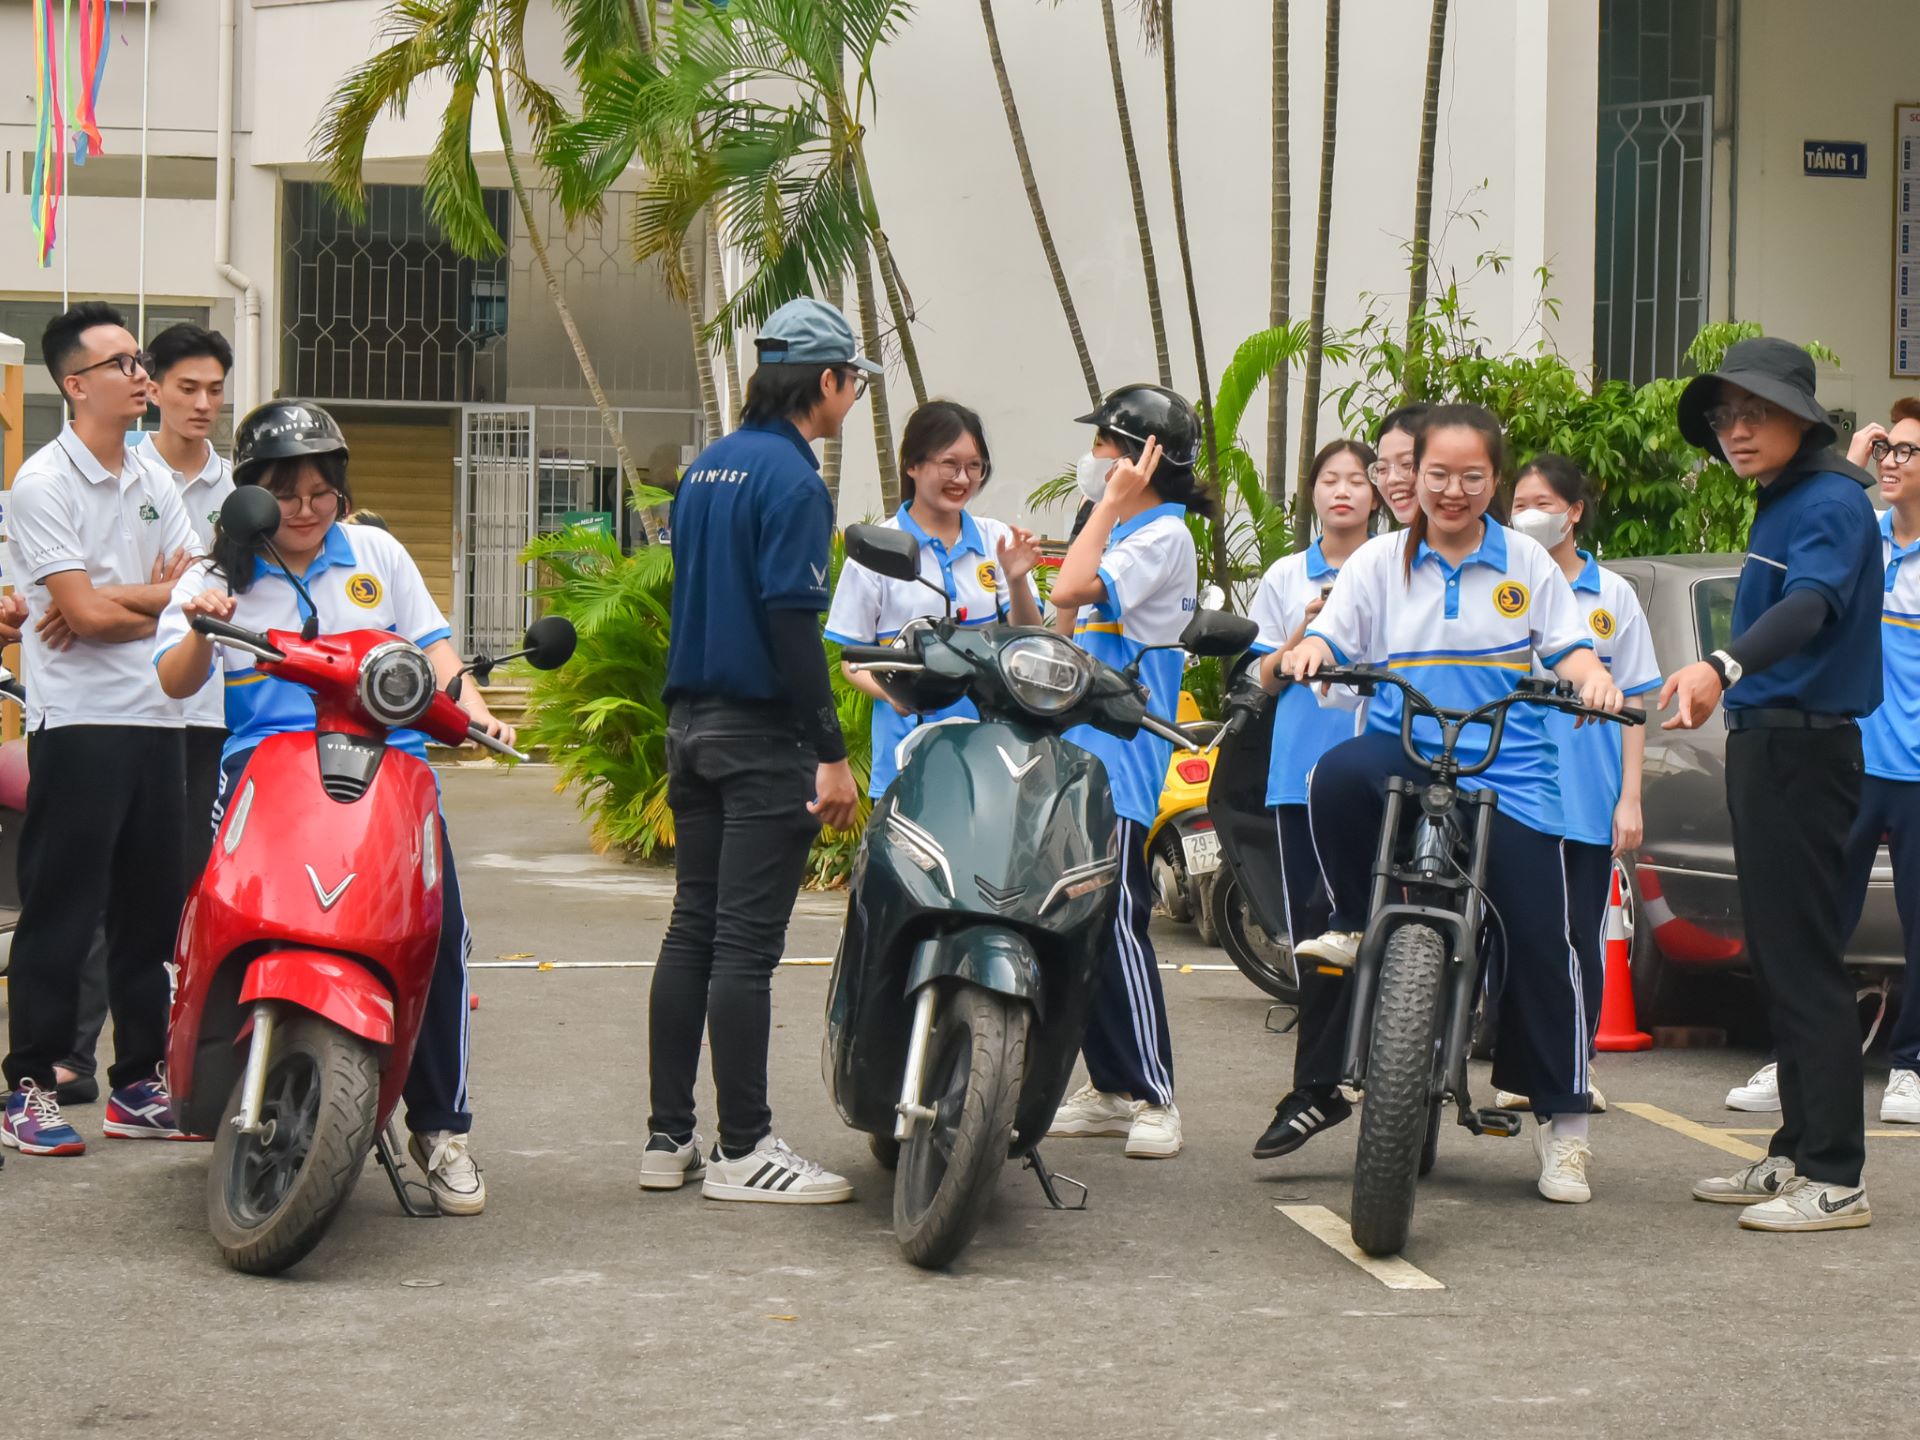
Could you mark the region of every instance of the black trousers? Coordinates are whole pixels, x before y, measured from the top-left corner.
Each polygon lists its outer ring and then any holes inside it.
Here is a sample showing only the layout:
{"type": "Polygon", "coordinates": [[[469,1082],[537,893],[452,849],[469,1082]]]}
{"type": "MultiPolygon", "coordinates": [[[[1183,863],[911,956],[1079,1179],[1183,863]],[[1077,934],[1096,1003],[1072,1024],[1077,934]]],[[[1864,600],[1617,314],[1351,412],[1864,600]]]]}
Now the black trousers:
{"type": "Polygon", "coordinates": [[[108,1080],[115,1089],[151,1076],[164,1058],[169,999],[167,972],[186,890],[183,844],[185,817],[184,749],[181,730],[154,727],[77,725],[41,729],[31,737],[29,790],[19,853],[22,911],[15,935],[10,972],[10,1047],[3,1070],[9,1088],[29,1078],[51,1090],[56,1066],[70,1053],[76,1033],[80,974],[96,930],[104,923],[109,1002],[115,1029],[115,1061],[108,1080]]]}
{"type": "Polygon", "coordinates": [[[1843,922],[1849,938],[1860,923],[1881,838],[1886,836],[1893,868],[1896,906],[1901,925],[1906,963],[1898,1013],[1887,1035],[1888,1055],[1892,1068],[1920,1071],[1920,782],[1903,782],[1867,775],[1863,781],[1861,809],[1848,840],[1847,861],[1849,889],[1843,922]]]}
{"type": "Polygon", "coordinates": [[[1863,1065],[1854,985],[1844,967],[1847,926],[1845,845],[1861,806],[1864,768],[1859,730],[1850,726],[1823,730],[1757,729],[1728,733],[1725,778],[1748,953],[1768,1011],[1776,1047],[1783,1122],[1770,1143],[1770,1154],[1792,1159],[1799,1173],[1826,1184],[1857,1185],[1864,1161],[1863,1065]]]}
{"type": "MultiPolygon", "coordinates": [[[[1296,961],[1300,992],[1292,1088],[1326,1093],[1340,1085],[1353,994],[1349,971],[1336,976],[1323,975],[1316,963],[1296,961]]],[[[1313,846],[1307,805],[1284,805],[1273,807],[1285,890],[1283,899],[1291,946],[1325,933],[1330,925],[1331,903],[1313,846]]]]}
{"type": "Polygon", "coordinates": [[[1124,817],[1117,822],[1117,843],[1121,864],[1116,915],[1096,973],[1082,1049],[1090,1082],[1099,1090],[1161,1105],[1174,1102],[1172,1046],[1157,958],[1149,933],[1153,897],[1146,852],[1147,827],[1124,817]]]}
{"type": "Polygon", "coordinates": [[[673,703],[667,737],[668,801],[675,819],[676,894],[651,990],[649,1022],[651,1103],[650,1130],[684,1140],[695,1127],[694,1090],[703,1031],[709,1037],[721,1143],[735,1153],[750,1149],[773,1130],[767,1088],[771,985],[818,824],[806,807],[814,797],[816,762],[785,707],[712,698],[680,699],[673,703]]]}
{"type": "MultiPolygon", "coordinates": [[[[228,731],[218,728],[191,725],[184,730],[186,801],[183,817],[188,889],[197,881],[210,853],[213,831],[204,818],[210,816],[221,779],[221,755],[228,731]]],[[[97,932],[80,976],[77,1029],[72,1054],[60,1065],[78,1075],[93,1076],[97,1070],[97,1045],[108,1015],[106,951],[104,931],[97,932]]]]}
{"type": "Polygon", "coordinates": [[[1612,846],[1566,840],[1564,847],[1574,945],[1580,959],[1582,992],[1590,1045],[1598,1033],[1604,996],[1607,911],[1610,906],[1613,869],[1612,846]]]}

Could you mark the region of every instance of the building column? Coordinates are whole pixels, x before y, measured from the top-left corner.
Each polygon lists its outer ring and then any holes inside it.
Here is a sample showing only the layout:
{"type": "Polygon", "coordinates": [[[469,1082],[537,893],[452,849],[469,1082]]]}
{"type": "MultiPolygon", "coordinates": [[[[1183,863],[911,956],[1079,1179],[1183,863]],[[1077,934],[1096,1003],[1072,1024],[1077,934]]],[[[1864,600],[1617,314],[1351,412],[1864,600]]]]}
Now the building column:
{"type": "Polygon", "coordinates": [[[1514,131],[1512,311],[1516,340],[1534,318],[1541,298],[1540,269],[1551,271],[1546,294],[1559,304],[1559,318],[1540,312],[1539,322],[1565,359],[1583,373],[1592,366],[1596,204],[1599,0],[1516,0],[1513,60],[1514,131]]]}

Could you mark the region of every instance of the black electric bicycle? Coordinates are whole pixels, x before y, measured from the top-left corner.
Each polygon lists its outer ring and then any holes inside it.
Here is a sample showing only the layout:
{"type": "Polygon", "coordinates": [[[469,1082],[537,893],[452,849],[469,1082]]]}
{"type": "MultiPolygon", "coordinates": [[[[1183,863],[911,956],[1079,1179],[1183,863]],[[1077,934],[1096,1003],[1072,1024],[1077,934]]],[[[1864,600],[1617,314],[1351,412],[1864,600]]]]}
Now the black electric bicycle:
{"type": "Polygon", "coordinates": [[[1358,953],[1342,1083],[1364,1094],[1356,1151],[1351,1228],[1356,1245],[1371,1256],[1398,1253],[1408,1239],[1418,1179],[1433,1168],[1444,1103],[1455,1102],[1459,1124],[1478,1136],[1520,1134],[1523,1118],[1513,1111],[1473,1106],[1466,1069],[1484,969],[1483,926],[1490,920],[1485,887],[1496,792],[1462,787],[1462,782],[1487,770],[1501,749],[1508,709],[1517,704],[1536,705],[1598,720],[1640,725],[1645,714],[1633,709],[1616,714],[1581,705],[1571,685],[1549,678],[1523,678],[1514,690],[1472,710],[1441,709],[1396,672],[1369,666],[1323,668],[1309,683],[1345,684],[1365,695],[1386,684],[1402,691],[1401,744],[1409,759],[1432,778],[1424,782],[1390,776],[1372,878],[1366,929],[1358,953]],[[1489,727],[1485,755],[1463,763],[1456,753],[1464,731],[1476,725],[1489,727]],[[1412,733],[1415,720],[1433,719],[1442,733],[1436,754],[1423,754],[1412,733]]]}

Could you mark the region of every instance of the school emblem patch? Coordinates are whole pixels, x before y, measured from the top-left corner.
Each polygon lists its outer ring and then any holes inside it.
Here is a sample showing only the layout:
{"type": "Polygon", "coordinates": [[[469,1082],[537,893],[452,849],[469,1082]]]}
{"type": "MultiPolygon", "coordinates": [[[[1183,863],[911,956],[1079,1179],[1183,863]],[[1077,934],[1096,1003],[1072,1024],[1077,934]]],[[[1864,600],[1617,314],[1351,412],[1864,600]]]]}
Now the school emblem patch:
{"type": "Polygon", "coordinates": [[[1592,611],[1589,618],[1590,628],[1596,637],[1603,640],[1610,639],[1616,628],[1616,620],[1607,609],[1601,608],[1592,611]]]}
{"type": "Polygon", "coordinates": [[[379,603],[382,593],[380,584],[373,576],[361,571],[351,576],[346,583],[346,592],[349,599],[359,607],[371,609],[379,603]]]}
{"type": "Polygon", "coordinates": [[[990,561],[980,562],[977,568],[977,580],[982,589],[990,593],[997,593],[999,586],[999,575],[996,565],[990,561]]]}
{"type": "Polygon", "coordinates": [[[160,518],[157,509],[149,502],[144,502],[140,505],[137,513],[144,522],[151,523],[155,522],[160,518]]]}
{"type": "Polygon", "coordinates": [[[1493,602],[1497,611],[1504,617],[1511,618],[1518,616],[1527,608],[1530,592],[1526,586],[1516,581],[1507,581],[1498,585],[1493,592],[1493,602]]]}

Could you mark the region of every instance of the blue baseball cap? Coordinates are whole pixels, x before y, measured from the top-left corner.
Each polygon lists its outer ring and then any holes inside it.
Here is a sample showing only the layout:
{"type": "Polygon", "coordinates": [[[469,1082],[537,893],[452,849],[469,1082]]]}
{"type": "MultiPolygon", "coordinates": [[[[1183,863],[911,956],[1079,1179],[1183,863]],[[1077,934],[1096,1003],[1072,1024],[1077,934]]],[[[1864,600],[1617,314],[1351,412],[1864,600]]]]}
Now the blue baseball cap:
{"type": "Polygon", "coordinates": [[[803,297],[784,304],[761,326],[755,342],[760,364],[845,364],[871,374],[883,374],[883,367],[859,354],[850,324],[840,309],[816,299],[803,297]]]}

